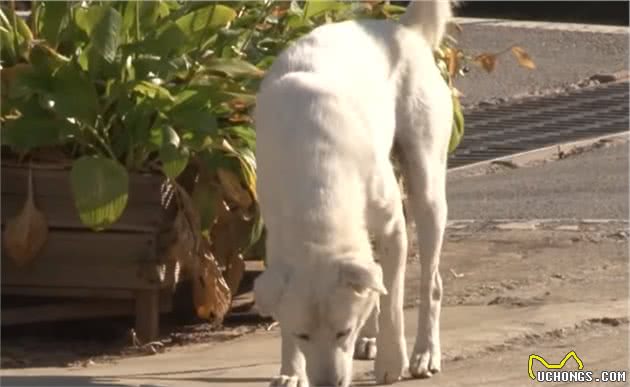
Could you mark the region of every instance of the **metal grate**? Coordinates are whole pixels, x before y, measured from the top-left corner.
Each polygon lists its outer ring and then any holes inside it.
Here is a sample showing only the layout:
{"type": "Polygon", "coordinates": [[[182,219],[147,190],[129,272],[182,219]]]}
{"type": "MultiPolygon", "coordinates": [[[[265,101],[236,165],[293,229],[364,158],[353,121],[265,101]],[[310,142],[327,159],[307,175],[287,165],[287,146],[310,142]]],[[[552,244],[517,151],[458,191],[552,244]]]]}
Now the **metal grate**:
{"type": "Polygon", "coordinates": [[[525,99],[505,104],[473,109],[465,112],[465,132],[463,140],[456,151],[449,159],[449,167],[455,167],[531,150],[564,142],[572,141],[624,131],[630,129],[629,114],[629,82],[619,82],[573,91],[564,94],[525,99]]]}

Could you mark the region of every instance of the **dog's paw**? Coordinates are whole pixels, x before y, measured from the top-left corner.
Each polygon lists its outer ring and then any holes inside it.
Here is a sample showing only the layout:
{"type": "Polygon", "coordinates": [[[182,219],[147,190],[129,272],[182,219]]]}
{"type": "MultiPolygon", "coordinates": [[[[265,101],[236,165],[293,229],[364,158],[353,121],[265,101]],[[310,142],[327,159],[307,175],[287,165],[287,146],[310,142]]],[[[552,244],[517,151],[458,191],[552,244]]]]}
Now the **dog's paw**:
{"type": "Polygon", "coordinates": [[[359,337],[356,342],[355,346],[354,355],[354,359],[361,360],[374,360],[376,356],[377,351],[376,338],[370,337],[359,337]]]}
{"type": "Polygon", "coordinates": [[[307,381],[296,376],[282,375],[277,376],[273,377],[270,383],[269,387],[309,387],[307,381]]]}
{"type": "Polygon", "coordinates": [[[429,378],[434,374],[440,372],[441,368],[441,355],[440,348],[436,346],[430,346],[423,348],[417,348],[417,345],[411,356],[409,370],[411,375],[415,378],[429,378]]]}
{"type": "Polygon", "coordinates": [[[397,345],[392,343],[385,346],[381,344],[375,360],[375,374],[377,384],[391,384],[401,379],[404,371],[407,367],[409,363],[407,358],[406,349],[404,343],[397,345]]]}

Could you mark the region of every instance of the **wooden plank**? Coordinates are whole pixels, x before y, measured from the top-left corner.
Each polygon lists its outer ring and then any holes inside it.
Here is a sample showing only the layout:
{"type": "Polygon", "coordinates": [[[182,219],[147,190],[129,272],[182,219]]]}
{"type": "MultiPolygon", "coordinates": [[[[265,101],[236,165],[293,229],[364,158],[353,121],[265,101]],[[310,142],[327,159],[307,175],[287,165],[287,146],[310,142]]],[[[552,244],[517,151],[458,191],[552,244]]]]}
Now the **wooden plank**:
{"type": "Polygon", "coordinates": [[[143,343],[155,340],[159,335],[159,292],[156,290],[140,290],[136,292],[135,309],[135,326],[138,337],[143,343]]]}
{"type": "Polygon", "coordinates": [[[106,301],[100,300],[97,302],[71,302],[5,309],[2,310],[1,322],[3,326],[39,322],[66,320],[75,319],[104,317],[129,315],[133,313],[134,309],[134,304],[130,301],[106,301]]]}
{"type": "Polygon", "coordinates": [[[84,298],[120,299],[126,299],[131,300],[135,298],[134,290],[124,289],[111,289],[60,287],[55,288],[38,286],[13,286],[2,284],[2,295],[48,297],[61,297],[84,298]]]}
{"type": "Polygon", "coordinates": [[[163,281],[156,257],[155,235],[151,234],[104,232],[98,233],[90,232],[51,230],[42,251],[31,263],[24,267],[18,267],[6,254],[2,253],[2,285],[16,286],[73,287],[111,289],[152,289],[160,287],[163,281]]]}
{"type": "MultiPolygon", "coordinates": [[[[86,227],[81,222],[75,207],[70,185],[68,171],[48,170],[33,169],[34,191],[36,206],[46,214],[50,228],[70,228],[83,229],[86,227]]],[[[129,196],[127,206],[122,216],[109,230],[154,231],[165,221],[164,217],[169,215],[161,207],[161,198],[162,180],[159,176],[149,175],[132,174],[130,179],[129,196]]],[[[28,169],[2,166],[1,186],[2,194],[2,222],[18,213],[24,205],[28,183],[28,169]]]]}
{"type": "Polygon", "coordinates": [[[262,272],[265,270],[265,266],[264,261],[260,260],[246,260],[245,263],[245,271],[248,272],[262,272]]]}

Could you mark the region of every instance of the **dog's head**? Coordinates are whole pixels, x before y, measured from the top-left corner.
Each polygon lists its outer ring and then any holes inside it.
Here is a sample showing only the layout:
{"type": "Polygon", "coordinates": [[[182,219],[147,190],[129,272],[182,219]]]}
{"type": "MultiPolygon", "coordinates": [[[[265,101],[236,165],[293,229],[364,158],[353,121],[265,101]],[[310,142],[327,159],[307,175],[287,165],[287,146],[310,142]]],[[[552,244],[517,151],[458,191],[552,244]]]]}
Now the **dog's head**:
{"type": "Polygon", "coordinates": [[[348,386],[352,378],[352,360],[354,348],[360,329],[365,323],[373,309],[378,306],[378,296],[387,293],[383,284],[381,267],[376,263],[368,260],[345,259],[326,264],[291,267],[281,265],[271,266],[256,280],[255,287],[256,303],[261,313],[272,316],[279,322],[282,332],[283,340],[294,340],[305,357],[307,374],[311,386],[348,386]]]}

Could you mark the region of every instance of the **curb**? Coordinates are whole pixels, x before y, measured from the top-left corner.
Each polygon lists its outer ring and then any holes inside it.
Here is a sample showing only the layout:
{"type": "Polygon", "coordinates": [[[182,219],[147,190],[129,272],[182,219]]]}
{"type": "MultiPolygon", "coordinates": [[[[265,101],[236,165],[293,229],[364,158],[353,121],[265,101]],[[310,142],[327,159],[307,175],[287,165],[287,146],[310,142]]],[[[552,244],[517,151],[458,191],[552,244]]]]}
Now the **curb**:
{"type": "Polygon", "coordinates": [[[482,161],[466,165],[448,169],[447,173],[452,173],[464,171],[489,165],[498,161],[509,161],[518,164],[548,159],[552,156],[556,155],[558,148],[571,148],[588,146],[604,140],[626,139],[630,138],[630,131],[625,131],[612,134],[574,141],[564,143],[560,143],[544,147],[497,158],[482,161]]]}
{"type": "Polygon", "coordinates": [[[523,28],[556,31],[584,32],[591,33],[626,34],[630,31],[627,26],[616,26],[592,24],[570,23],[543,22],[541,21],[524,21],[504,19],[484,18],[462,17],[456,17],[452,20],[459,25],[476,25],[496,27],[523,28]]]}
{"type": "Polygon", "coordinates": [[[630,221],[626,219],[588,219],[566,218],[551,218],[547,219],[468,219],[448,220],[446,228],[450,231],[466,231],[472,228],[479,229],[479,227],[488,230],[499,230],[506,231],[510,230],[523,231],[543,230],[566,231],[590,231],[594,228],[609,226],[606,228],[617,230],[615,234],[625,239],[629,239],[630,221]]]}

